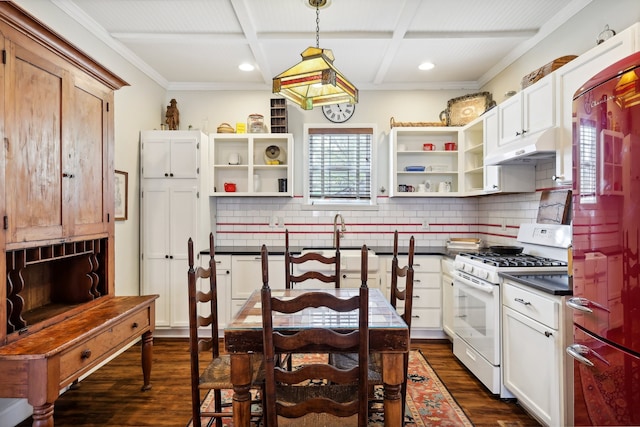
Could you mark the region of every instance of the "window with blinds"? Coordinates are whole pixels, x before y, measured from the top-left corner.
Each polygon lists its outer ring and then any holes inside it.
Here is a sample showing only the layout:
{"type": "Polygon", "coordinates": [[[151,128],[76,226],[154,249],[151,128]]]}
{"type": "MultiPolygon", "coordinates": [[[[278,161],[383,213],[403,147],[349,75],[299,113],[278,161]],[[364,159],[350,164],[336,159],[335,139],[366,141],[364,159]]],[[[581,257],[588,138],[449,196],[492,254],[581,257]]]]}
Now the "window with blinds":
{"type": "Polygon", "coordinates": [[[579,179],[580,203],[584,204],[596,202],[596,145],[597,141],[596,134],[596,125],[593,120],[585,119],[580,119],[579,136],[579,179]]]}
{"type": "Polygon", "coordinates": [[[373,128],[339,128],[308,128],[308,164],[307,170],[308,196],[310,204],[335,203],[360,204],[372,204],[372,186],[373,128]]]}

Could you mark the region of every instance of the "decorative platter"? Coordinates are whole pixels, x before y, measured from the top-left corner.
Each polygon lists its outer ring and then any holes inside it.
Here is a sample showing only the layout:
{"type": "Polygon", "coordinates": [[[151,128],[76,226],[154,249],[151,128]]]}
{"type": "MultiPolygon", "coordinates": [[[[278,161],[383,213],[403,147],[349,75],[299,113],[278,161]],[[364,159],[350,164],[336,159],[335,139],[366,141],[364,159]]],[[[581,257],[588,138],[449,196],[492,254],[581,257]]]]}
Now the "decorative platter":
{"type": "Polygon", "coordinates": [[[448,126],[464,126],[497,104],[492,99],[492,94],[489,92],[478,92],[480,93],[471,94],[455,98],[449,100],[445,112],[446,120],[448,126]]]}

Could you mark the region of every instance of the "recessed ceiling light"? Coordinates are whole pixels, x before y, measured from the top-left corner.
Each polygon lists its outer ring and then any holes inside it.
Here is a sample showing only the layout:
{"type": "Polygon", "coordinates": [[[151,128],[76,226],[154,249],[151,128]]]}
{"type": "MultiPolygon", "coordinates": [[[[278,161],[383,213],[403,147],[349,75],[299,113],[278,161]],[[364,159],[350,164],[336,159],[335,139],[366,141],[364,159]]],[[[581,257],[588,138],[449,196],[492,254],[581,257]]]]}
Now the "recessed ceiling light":
{"type": "Polygon", "coordinates": [[[430,62],[425,62],[421,64],[420,64],[418,68],[421,70],[430,70],[434,68],[435,66],[436,65],[430,62]]]}
{"type": "Polygon", "coordinates": [[[238,68],[243,71],[252,71],[256,68],[251,64],[247,63],[241,63],[238,68]]]}

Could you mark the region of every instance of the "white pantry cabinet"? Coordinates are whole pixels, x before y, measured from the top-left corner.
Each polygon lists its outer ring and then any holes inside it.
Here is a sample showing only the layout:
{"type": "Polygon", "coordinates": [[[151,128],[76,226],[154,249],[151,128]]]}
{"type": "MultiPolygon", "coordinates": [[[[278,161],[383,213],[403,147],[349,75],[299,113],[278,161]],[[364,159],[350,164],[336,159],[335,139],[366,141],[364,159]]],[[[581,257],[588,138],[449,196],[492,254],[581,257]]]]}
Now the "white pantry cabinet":
{"type": "Polygon", "coordinates": [[[572,166],[572,136],[574,128],[573,109],[573,97],[578,89],[599,71],[631,54],[640,49],[640,24],[635,24],[571,61],[554,72],[556,76],[557,94],[557,105],[560,129],[557,138],[556,168],[555,181],[562,184],[569,184],[573,181],[572,166]]]}
{"type": "Polygon", "coordinates": [[[156,180],[153,182],[143,182],[141,194],[141,290],[141,294],[156,294],[160,295],[156,302],[156,327],[188,326],[188,298],[186,284],[186,274],[188,262],[187,253],[187,242],[190,237],[195,239],[198,227],[198,188],[196,180],[174,180],[169,183],[156,180]]]}
{"type": "Polygon", "coordinates": [[[200,195],[202,182],[200,178],[199,163],[201,146],[207,144],[207,136],[198,131],[142,131],[141,136],[141,180],[140,184],[141,224],[140,266],[141,270],[141,293],[146,294],[158,294],[159,298],[156,302],[156,325],[159,329],[175,327],[184,328],[188,327],[188,298],[186,285],[187,257],[187,243],[189,238],[193,238],[195,251],[199,251],[206,243],[198,236],[205,233],[200,231],[200,222],[204,217],[200,195]]]}
{"type": "Polygon", "coordinates": [[[206,136],[198,131],[141,131],[141,170],[143,178],[175,178],[198,179],[199,153],[199,145],[203,139],[206,140],[206,136]]]}

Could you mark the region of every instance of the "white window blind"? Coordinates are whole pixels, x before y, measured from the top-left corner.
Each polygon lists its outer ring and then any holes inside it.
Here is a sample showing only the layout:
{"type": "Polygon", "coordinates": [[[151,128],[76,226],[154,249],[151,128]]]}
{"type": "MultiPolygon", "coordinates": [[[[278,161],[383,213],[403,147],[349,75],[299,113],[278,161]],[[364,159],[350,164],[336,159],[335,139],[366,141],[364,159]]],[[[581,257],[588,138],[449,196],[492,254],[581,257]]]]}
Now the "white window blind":
{"type": "Polygon", "coordinates": [[[596,123],[592,120],[584,119],[580,119],[579,135],[579,179],[580,203],[584,204],[596,202],[596,142],[596,123]]]}
{"type": "Polygon", "coordinates": [[[372,148],[373,128],[310,128],[308,144],[308,191],[310,202],[369,202],[372,196],[372,148]]]}

